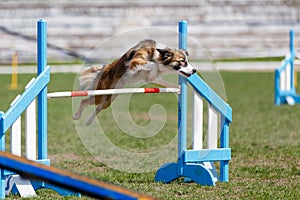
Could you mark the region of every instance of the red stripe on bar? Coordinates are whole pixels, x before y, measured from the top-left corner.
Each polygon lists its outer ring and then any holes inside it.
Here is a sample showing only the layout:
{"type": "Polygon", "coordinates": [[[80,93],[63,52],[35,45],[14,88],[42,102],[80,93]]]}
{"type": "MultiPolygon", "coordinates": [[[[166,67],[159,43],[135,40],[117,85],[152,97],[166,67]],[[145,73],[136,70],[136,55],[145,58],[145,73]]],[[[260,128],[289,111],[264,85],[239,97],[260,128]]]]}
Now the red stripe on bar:
{"type": "Polygon", "coordinates": [[[145,92],[144,90],[144,93],[159,93],[160,91],[160,89],[158,88],[144,88],[145,92]]]}
{"type": "Polygon", "coordinates": [[[86,91],[72,91],[71,93],[71,97],[84,96],[88,96],[88,92],[86,91]]]}

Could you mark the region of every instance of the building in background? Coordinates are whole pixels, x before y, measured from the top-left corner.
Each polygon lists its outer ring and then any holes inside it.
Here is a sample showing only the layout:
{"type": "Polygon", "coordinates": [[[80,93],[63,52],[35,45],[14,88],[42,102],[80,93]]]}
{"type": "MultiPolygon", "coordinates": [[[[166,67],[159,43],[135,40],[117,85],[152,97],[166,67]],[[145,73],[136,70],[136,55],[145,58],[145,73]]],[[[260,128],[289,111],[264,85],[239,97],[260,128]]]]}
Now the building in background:
{"type": "Polygon", "coordinates": [[[196,1],[148,1],[144,0],[134,1],[92,1],[48,0],[47,2],[35,0],[29,1],[13,0],[0,2],[0,63],[10,63],[13,52],[19,52],[19,62],[35,62],[36,49],[35,44],[36,31],[35,22],[40,18],[44,18],[48,23],[48,39],[49,47],[48,53],[49,61],[56,62],[71,62],[75,60],[93,59],[97,61],[114,58],[127,48],[136,43],[142,36],[153,37],[161,43],[176,47],[176,38],[169,31],[177,32],[177,20],[186,19],[189,23],[189,35],[195,42],[188,46],[193,59],[206,59],[210,55],[212,59],[227,58],[256,57],[283,56],[288,50],[288,33],[290,28],[294,28],[296,33],[300,31],[300,2],[280,0],[276,1],[236,0],[221,1],[217,0],[196,1]],[[156,27],[154,31],[147,35],[148,27],[156,27]]]}

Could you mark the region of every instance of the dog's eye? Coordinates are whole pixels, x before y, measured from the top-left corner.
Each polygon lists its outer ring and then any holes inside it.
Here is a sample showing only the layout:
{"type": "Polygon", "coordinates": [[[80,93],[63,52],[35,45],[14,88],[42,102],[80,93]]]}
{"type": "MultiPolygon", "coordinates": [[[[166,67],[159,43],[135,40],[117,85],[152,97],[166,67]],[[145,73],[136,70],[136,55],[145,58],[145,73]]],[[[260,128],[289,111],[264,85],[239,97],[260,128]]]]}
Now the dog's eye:
{"type": "Polygon", "coordinates": [[[186,61],[185,59],[180,59],[178,62],[181,64],[179,65],[185,66],[187,62],[186,61]]]}

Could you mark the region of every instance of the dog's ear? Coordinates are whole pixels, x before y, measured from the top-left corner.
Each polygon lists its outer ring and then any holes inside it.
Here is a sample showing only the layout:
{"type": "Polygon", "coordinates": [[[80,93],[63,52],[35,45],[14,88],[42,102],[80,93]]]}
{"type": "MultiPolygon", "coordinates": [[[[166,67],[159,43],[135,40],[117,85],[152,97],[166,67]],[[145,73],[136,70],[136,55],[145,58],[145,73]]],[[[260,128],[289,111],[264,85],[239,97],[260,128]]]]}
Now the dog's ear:
{"type": "Polygon", "coordinates": [[[136,50],[130,50],[127,55],[128,55],[127,60],[126,58],[127,61],[131,60],[134,56],[136,52],[136,50]]]}
{"type": "Polygon", "coordinates": [[[170,49],[156,49],[160,54],[162,59],[160,60],[165,61],[172,59],[173,55],[174,55],[173,52],[170,51],[170,49]]]}
{"type": "Polygon", "coordinates": [[[189,56],[189,54],[187,50],[181,49],[179,50],[181,51],[187,56],[189,56]]]}

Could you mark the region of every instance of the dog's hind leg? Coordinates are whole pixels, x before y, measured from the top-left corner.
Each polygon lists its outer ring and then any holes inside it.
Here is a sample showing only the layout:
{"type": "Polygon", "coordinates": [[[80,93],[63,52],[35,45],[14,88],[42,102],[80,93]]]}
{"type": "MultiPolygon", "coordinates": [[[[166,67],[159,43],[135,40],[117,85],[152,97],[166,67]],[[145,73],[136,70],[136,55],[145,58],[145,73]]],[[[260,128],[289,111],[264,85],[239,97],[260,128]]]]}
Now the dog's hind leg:
{"type": "Polygon", "coordinates": [[[107,104],[107,98],[108,100],[107,95],[103,100],[101,104],[100,102],[99,106],[98,104],[95,110],[86,121],[85,124],[87,126],[89,126],[93,121],[96,117],[99,112],[103,109],[107,107],[104,106],[107,104]]]}
{"type": "Polygon", "coordinates": [[[73,115],[73,120],[76,120],[80,119],[81,116],[83,111],[87,106],[95,104],[94,103],[94,97],[91,97],[81,100],[79,107],[76,113],[74,114],[73,115]]]}
{"type": "Polygon", "coordinates": [[[99,104],[99,106],[98,104],[95,110],[85,122],[85,125],[88,126],[93,122],[97,115],[103,108],[103,104],[99,104]]]}

